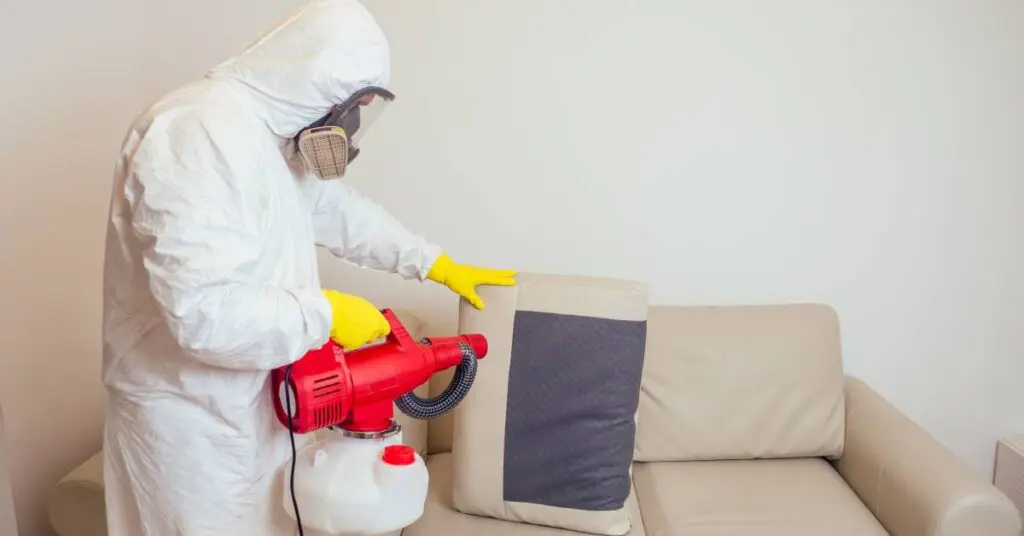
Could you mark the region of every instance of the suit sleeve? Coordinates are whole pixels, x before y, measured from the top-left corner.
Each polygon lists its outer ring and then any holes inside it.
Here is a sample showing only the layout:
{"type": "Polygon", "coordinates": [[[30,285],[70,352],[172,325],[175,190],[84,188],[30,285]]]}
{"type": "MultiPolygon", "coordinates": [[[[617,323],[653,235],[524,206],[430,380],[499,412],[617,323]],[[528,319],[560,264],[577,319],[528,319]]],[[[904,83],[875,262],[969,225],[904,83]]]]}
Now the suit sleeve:
{"type": "Polygon", "coordinates": [[[413,233],[376,203],[360,194],[340,180],[322,181],[318,191],[313,216],[317,244],[326,248],[334,255],[361,267],[398,274],[407,279],[424,280],[430,268],[441,252],[440,247],[427,241],[424,237],[413,233]]]}

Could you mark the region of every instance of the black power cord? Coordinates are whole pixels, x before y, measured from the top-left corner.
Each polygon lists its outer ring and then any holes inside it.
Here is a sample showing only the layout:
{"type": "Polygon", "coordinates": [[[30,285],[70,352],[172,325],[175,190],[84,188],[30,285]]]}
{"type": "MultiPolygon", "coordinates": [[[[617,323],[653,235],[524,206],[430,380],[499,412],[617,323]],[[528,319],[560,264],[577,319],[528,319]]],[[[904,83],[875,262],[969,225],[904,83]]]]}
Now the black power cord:
{"type": "Polygon", "coordinates": [[[295,474],[297,458],[297,454],[293,421],[293,416],[291,406],[291,390],[290,380],[292,365],[288,365],[285,370],[284,382],[285,390],[285,399],[286,413],[288,416],[288,424],[291,446],[291,452],[292,456],[290,472],[290,490],[293,507],[297,524],[299,536],[304,536],[304,531],[297,501],[295,494],[295,474]]]}

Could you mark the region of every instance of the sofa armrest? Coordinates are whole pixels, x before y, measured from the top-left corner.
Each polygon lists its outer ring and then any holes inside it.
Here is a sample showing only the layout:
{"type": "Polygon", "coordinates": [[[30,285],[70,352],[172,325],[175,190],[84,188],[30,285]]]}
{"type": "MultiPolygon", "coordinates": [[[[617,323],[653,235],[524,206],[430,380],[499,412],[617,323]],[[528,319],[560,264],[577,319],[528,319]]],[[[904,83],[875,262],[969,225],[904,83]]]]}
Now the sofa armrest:
{"type": "Polygon", "coordinates": [[[837,469],[848,484],[893,536],[1021,536],[1021,517],[1012,502],[996,488],[979,476],[924,430],[860,380],[847,377],[846,390],[847,429],[844,455],[837,461],[837,469]]]}
{"type": "Polygon", "coordinates": [[[103,477],[103,454],[100,450],[60,480],[50,491],[48,499],[48,514],[51,525],[59,536],[99,536],[107,534],[103,477]]]}

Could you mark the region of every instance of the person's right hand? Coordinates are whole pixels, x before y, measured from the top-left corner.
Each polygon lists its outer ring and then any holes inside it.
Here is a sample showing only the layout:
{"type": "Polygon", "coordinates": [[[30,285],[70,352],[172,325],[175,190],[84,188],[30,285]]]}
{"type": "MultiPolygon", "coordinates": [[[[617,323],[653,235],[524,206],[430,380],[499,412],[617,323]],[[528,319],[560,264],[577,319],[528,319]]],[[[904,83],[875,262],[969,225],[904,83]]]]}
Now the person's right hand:
{"type": "Polygon", "coordinates": [[[330,338],[345,350],[351,350],[361,347],[390,333],[390,326],[381,312],[373,304],[362,298],[328,289],[322,291],[330,303],[332,311],[332,324],[330,334],[330,338]]]}

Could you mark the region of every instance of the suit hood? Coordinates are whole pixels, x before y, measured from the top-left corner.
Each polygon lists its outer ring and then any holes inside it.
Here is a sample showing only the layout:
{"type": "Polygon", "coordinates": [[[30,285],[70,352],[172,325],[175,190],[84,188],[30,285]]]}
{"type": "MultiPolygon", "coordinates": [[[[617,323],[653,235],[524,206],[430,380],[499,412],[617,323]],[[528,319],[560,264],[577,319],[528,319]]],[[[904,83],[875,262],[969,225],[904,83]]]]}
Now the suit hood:
{"type": "Polygon", "coordinates": [[[240,86],[252,97],[259,114],[273,134],[287,138],[295,136],[301,129],[327,114],[333,106],[339,104],[356,91],[367,86],[387,87],[390,73],[389,45],[383,31],[365,7],[355,0],[318,0],[308,4],[264,34],[240,53],[211,70],[207,78],[229,81],[240,86]]]}

